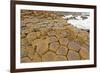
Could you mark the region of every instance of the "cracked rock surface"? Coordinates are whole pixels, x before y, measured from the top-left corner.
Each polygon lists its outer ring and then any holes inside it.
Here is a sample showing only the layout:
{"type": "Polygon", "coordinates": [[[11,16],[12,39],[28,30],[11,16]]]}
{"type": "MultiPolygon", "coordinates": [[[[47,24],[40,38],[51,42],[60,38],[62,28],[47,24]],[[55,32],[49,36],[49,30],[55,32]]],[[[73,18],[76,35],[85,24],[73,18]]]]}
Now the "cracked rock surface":
{"type": "Polygon", "coordinates": [[[62,61],[79,60],[84,60],[89,59],[89,32],[88,32],[84,30],[79,29],[73,26],[72,25],[67,23],[67,21],[62,18],[61,15],[56,14],[56,12],[45,11],[25,10],[21,10],[21,42],[21,61],[22,63],[33,62],[38,62],[55,61],[62,61]]]}

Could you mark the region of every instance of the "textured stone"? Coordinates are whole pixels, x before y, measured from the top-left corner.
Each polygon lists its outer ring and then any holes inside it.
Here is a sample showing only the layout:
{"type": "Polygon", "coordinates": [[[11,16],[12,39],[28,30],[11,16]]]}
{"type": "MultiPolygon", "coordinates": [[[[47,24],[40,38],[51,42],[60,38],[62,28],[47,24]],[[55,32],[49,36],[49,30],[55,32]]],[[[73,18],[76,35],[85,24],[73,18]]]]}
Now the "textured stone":
{"type": "Polygon", "coordinates": [[[80,51],[79,52],[82,59],[89,59],[89,52],[87,48],[81,47],[80,51]]]}
{"type": "Polygon", "coordinates": [[[37,37],[35,32],[32,32],[28,34],[27,37],[26,37],[29,43],[32,43],[37,37]]]}
{"type": "Polygon", "coordinates": [[[42,56],[42,61],[55,61],[55,58],[56,54],[50,51],[48,52],[42,56]]]}
{"type": "Polygon", "coordinates": [[[56,53],[60,55],[66,55],[68,51],[68,50],[69,49],[64,46],[60,46],[60,48],[58,48],[56,53]]]}
{"type": "Polygon", "coordinates": [[[67,56],[68,60],[80,60],[80,58],[79,53],[72,50],[69,50],[68,55],[67,56]]]}
{"type": "Polygon", "coordinates": [[[56,61],[63,61],[67,60],[66,56],[58,55],[55,57],[56,61]]]}
{"type": "Polygon", "coordinates": [[[68,39],[66,38],[60,38],[59,41],[61,45],[63,45],[67,46],[68,43],[68,39]]]}
{"type": "Polygon", "coordinates": [[[56,51],[60,46],[61,45],[57,42],[52,42],[54,43],[50,43],[49,49],[53,51],[56,51]]]}
{"type": "Polygon", "coordinates": [[[50,11],[49,13],[49,11],[29,10],[21,10],[21,43],[21,62],[33,62],[50,61],[56,61],[79,60],[85,60],[89,59],[89,42],[89,32],[87,32],[84,30],[79,29],[75,27],[70,24],[68,24],[66,20],[62,18],[63,14],[63,13],[50,11]]]}
{"type": "Polygon", "coordinates": [[[35,49],[31,46],[27,46],[26,49],[28,57],[31,58],[31,56],[35,53],[35,49]]]}
{"type": "Polygon", "coordinates": [[[48,36],[56,36],[56,32],[52,30],[48,32],[47,31],[48,36]]]}
{"type": "Polygon", "coordinates": [[[32,56],[32,62],[40,62],[41,61],[41,57],[36,53],[32,56]]]}
{"type": "Polygon", "coordinates": [[[46,40],[40,40],[37,44],[36,52],[40,55],[44,54],[48,49],[48,41],[46,40]]]}
{"type": "Polygon", "coordinates": [[[24,57],[34,54],[34,48],[31,46],[26,46],[22,48],[21,49],[21,56],[24,57]]]}
{"type": "Polygon", "coordinates": [[[79,51],[81,46],[76,42],[74,41],[70,42],[69,41],[68,48],[75,51],[79,51]]]}
{"type": "Polygon", "coordinates": [[[50,36],[52,37],[48,37],[48,40],[50,43],[58,41],[58,39],[54,36],[50,36]]]}
{"type": "Polygon", "coordinates": [[[24,63],[31,62],[31,60],[27,57],[23,57],[22,59],[21,57],[21,62],[24,63]]]}

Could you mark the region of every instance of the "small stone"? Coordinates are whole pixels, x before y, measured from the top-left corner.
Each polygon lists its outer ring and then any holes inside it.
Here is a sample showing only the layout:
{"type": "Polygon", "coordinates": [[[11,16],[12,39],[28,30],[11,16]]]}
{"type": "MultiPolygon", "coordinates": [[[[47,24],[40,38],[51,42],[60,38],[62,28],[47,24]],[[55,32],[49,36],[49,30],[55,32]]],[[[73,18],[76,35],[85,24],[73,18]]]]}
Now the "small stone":
{"type": "Polygon", "coordinates": [[[60,46],[61,45],[57,42],[52,42],[54,43],[50,43],[49,49],[53,51],[56,51],[60,46]]]}
{"type": "Polygon", "coordinates": [[[66,38],[60,38],[59,41],[61,45],[67,46],[68,42],[68,39],[66,38]]]}
{"type": "Polygon", "coordinates": [[[82,47],[79,52],[82,59],[89,59],[89,52],[87,48],[82,47]]]}
{"type": "Polygon", "coordinates": [[[58,55],[55,57],[56,61],[63,61],[67,60],[66,56],[58,55]]]}
{"type": "Polygon", "coordinates": [[[56,54],[50,51],[48,52],[42,56],[42,61],[55,61],[55,58],[56,54]]]}
{"type": "Polygon", "coordinates": [[[68,55],[67,56],[68,60],[80,60],[80,58],[79,53],[72,50],[69,50],[68,55]]]}
{"type": "Polygon", "coordinates": [[[69,41],[68,48],[75,51],[79,51],[81,46],[76,42],[74,41],[70,42],[69,41]]]}
{"type": "Polygon", "coordinates": [[[60,46],[60,48],[58,48],[56,53],[60,55],[66,55],[68,51],[68,50],[69,49],[64,46],[60,46]]]}
{"type": "Polygon", "coordinates": [[[24,63],[31,62],[31,61],[28,57],[24,57],[22,58],[21,59],[21,63],[24,63]]]}

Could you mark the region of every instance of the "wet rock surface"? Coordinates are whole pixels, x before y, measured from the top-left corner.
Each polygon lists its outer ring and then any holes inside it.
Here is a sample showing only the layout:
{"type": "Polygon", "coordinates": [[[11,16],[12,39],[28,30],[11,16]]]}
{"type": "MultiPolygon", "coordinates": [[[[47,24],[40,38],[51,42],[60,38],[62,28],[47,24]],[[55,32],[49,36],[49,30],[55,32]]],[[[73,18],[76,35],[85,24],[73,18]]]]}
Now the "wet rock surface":
{"type": "Polygon", "coordinates": [[[73,26],[68,24],[61,16],[53,12],[43,11],[39,11],[25,10],[21,10],[21,61],[22,63],[33,62],[37,62],[54,61],[62,61],[79,60],[84,60],[89,59],[89,33],[86,31],[78,29],[73,26]]]}

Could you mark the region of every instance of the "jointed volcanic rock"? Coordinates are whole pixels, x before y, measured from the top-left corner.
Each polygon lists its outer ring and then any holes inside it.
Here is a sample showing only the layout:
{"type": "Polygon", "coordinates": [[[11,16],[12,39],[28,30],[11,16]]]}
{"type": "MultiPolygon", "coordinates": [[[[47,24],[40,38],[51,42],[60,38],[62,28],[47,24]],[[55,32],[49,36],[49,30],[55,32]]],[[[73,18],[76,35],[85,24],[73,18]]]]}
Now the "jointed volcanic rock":
{"type": "Polygon", "coordinates": [[[46,11],[30,10],[21,10],[21,42],[21,62],[30,62],[53,61],[59,61],[76,60],[80,60],[89,59],[89,33],[83,30],[79,29],[75,27],[70,24],[68,24],[66,20],[64,20],[60,14],[57,14],[57,12],[50,11],[46,11]]]}

